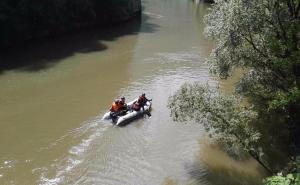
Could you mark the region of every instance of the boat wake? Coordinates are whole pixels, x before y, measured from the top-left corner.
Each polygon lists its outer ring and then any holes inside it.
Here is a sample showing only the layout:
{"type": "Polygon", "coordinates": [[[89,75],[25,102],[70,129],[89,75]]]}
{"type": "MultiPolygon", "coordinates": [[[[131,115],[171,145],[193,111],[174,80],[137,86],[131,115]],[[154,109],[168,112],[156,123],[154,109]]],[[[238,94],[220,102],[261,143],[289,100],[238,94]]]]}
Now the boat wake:
{"type": "Polygon", "coordinates": [[[48,149],[48,150],[52,148],[60,143],[65,142],[66,139],[74,138],[78,138],[78,137],[82,138],[80,143],[70,148],[66,156],[60,159],[58,159],[49,167],[45,167],[40,169],[41,173],[39,184],[42,185],[55,185],[63,183],[67,181],[66,176],[71,172],[79,165],[83,162],[85,158],[85,154],[89,149],[92,142],[97,139],[100,139],[103,134],[108,128],[113,126],[110,124],[106,124],[106,122],[102,121],[100,116],[95,118],[84,123],[81,127],[74,129],[67,134],[58,139],[47,147],[43,148],[42,150],[48,149]],[[102,122],[104,124],[98,124],[102,122]]]}

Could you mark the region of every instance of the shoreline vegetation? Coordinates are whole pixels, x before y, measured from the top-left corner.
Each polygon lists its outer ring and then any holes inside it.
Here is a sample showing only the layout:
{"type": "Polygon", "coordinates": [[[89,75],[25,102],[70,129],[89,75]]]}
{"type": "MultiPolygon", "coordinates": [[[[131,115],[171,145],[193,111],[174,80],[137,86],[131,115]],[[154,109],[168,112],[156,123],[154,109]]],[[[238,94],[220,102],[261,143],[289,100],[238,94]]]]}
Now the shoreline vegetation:
{"type": "Polygon", "coordinates": [[[79,30],[93,28],[100,28],[106,26],[110,26],[121,23],[140,16],[142,11],[141,4],[141,0],[103,0],[99,1],[95,0],[47,0],[43,1],[23,0],[2,0],[0,4],[0,48],[14,47],[28,41],[49,37],[56,37],[65,34],[72,33],[79,30]]]}
{"type": "Polygon", "coordinates": [[[192,122],[200,124],[208,131],[211,138],[218,143],[224,146],[224,150],[234,158],[240,160],[242,155],[246,153],[258,162],[270,176],[263,180],[263,185],[281,185],[285,184],[296,185],[300,184],[300,77],[300,0],[256,0],[252,1],[236,0],[216,0],[205,19],[206,25],[205,35],[216,41],[216,45],[207,61],[211,66],[211,72],[223,79],[227,79],[236,68],[248,70],[235,86],[235,93],[230,96],[221,94],[219,88],[201,84],[185,84],[170,98],[168,106],[171,110],[171,115],[175,121],[184,122],[192,122]],[[240,101],[246,97],[250,105],[244,106],[240,101]],[[279,150],[283,154],[276,156],[279,150]]]}

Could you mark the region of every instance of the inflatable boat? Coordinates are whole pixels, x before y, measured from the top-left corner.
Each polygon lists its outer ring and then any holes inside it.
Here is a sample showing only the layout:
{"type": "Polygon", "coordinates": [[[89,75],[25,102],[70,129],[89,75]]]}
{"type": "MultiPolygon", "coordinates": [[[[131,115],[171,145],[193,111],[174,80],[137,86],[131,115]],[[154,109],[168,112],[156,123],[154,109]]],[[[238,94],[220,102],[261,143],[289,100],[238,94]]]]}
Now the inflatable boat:
{"type": "MultiPolygon", "coordinates": [[[[112,121],[115,125],[122,126],[123,126],[136,119],[143,116],[145,114],[149,115],[150,113],[152,103],[151,101],[147,101],[143,108],[141,107],[139,111],[131,110],[129,110],[125,113],[119,116],[116,116],[116,118],[112,119],[110,111],[104,114],[103,118],[101,119],[106,120],[112,120],[112,121]]],[[[137,101],[137,99],[128,103],[127,104],[128,107],[130,107],[134,104],[133,103],[137,101]]]]}

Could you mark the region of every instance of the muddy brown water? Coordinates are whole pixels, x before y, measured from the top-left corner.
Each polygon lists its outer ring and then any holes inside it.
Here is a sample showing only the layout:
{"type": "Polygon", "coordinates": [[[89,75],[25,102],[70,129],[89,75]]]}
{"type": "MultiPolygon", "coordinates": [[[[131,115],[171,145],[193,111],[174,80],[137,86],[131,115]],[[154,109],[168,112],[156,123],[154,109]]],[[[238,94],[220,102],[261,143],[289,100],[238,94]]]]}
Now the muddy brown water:
{"type": "Polygon", "coordinates": [[[144,9],[141,19],[101,31],[97,30],[89,31],[49,41],[36,43],[1,56],[0,71],[0,184],[15,184],[20,185],[43,184],[47,185],[64,184],[138,185],[181,184],[259,184],[262,174],[259,165],[251,160],[240,162],[234,161],[219,149],[208,144],[205,133],[200,125],[174,123],[170,118],[167,103],[168,97],[178,89],[184,82],[215,83],[209,72],[208,65],[203,62],[209,54],[213,44],[203,36],[203,17],[207,11],[207,5],[186,0],[144,0],[143,5],[144,9]],[[129,102],[143,92],[153,100],[152,118],[145,117],[121,128],[101,120],[102,115],[106,112],[112,100],[123,94],[129,102]]]}

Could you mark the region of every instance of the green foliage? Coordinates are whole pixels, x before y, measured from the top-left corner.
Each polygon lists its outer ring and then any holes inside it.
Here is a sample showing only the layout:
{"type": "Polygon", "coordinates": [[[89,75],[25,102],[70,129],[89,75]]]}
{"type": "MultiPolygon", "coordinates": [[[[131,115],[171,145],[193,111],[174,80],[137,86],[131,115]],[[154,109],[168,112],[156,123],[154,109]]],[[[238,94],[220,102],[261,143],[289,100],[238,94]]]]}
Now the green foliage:
{"type": "Polygon", "coordinates": [[[297,169],[298,173],[291,173],[284,176],[281,174],[277,174],[279,175],[269,177],[263,180],[263,185],[299,185],[300,183],[300,171],[299,173],[300,167],[300,156],[298,156],[296,160],[297,165],[297,169]]]}
{"type": "Polygon", "coordinates": [[[205,18],[207,25],[206,31],[207,36],[215,40],[216,46],[208,60],[210,62],[212,72],[219,75],[222,78],[227,78],[235,67],[245,68],[247,72],[241,79],[236,87],[236,92],[248,98],[253,105],[258,114],[266,117],[270,117],[275,114],[280,115],[286,126],[283,132],[290,142],[287,145],[295,146],[300,145],[299,141],[300,127],[300,0],[295,0],[216,0],[209,13],[205,18]]]}
{"type": "Polygon", "coordinates": [[[280,175],[269,177],[263,180],[263,184],[266,185],[299,185],[300,183],[299,174],[297,175],[289,174],[286,176],[282,176],[280,175]]]}
{"type": "MultiPolygon", "coordinates": [[[[250,69],[248,74],[243,77],[237,88],[238,92],[252,98],[257,102],[262,103],[270,110],[287,110],[291,105],[299,108],[299,97],[298,93],[300,76],[300,13],[299,9],[300,3],[298,0],[255,0],[251,1],[243,0],[218,0],[206,17],[207,26],[206,30],[206,34],[210,37],[216,40],[216,47],[212,53],[209,60],[212,65],[212,71],[224,78],[230,75],[230,71],[235,67],[242,67],[250,69]]],[[[287,115],[292,112],[286,111],[287,115]]]]}
{"type": "MultiPolygon", "coordinates": [[[[273,173],[261,159],[262,152],[257,145],[260,134],[251,125],[256,119],[256,111],[260,116],[280,113],[289,130],[289,144],[297,146],[297,136],[297,132],[300,133],[300,22],[300,0],[216,0],[206,18],[207,27],[205,31],[208,36],[216,41],[216,46],[208,60],[211,65],[211,71],[223,78],[227,78],[235,67],[247,69],[248,73],[243,76],[236,88],[238,94],[247,97],[253,104],[252,108],[241,107],[240,97],[226,97],[219,94],[217,90],[213,90],[199,85],[185,85],[169,99],[172,117],[177,121],[194,121],[202,124],[216,139],[225,143],[230,150],[237,147],[247,151],[270,172],[273,173]]],[[[292,175],[285,177],[274,177],[264,182],[291,182],[292,175]]]]}
{"type": "Polygon", "coordinates": [[[174,95],[170,97],[168,106],[171,108],[171,114],[175,121],[185,121],[183,122],[192,121],[198,123],[203,124],[205,129],[210,132],[210,135],[217,140],[223,142],[227,147],[228,151],[236,153],[241,148],[249,152],[255,153],[258,155],[259,151],[256,145],[259,138],[260,138],[260,134],[251,127],[251,123],[256,119],[257,114],[250,108],[241,106],[241,99],[233,96],[230,97],[219,94],[218,89],[208,87],[197,84],[190,85],[185,83],[174,95]]]}
{"type": "Polygon", "coordinates": [[[300,99],[300,90],[296,87],[294,87],[287,92],[281,91],[277,91],[275,96],[273,100],[270,103],[269,108],[272,109],[282,109],[286,110],[288,106],[292,104],[296,104],[300,99]]]}

